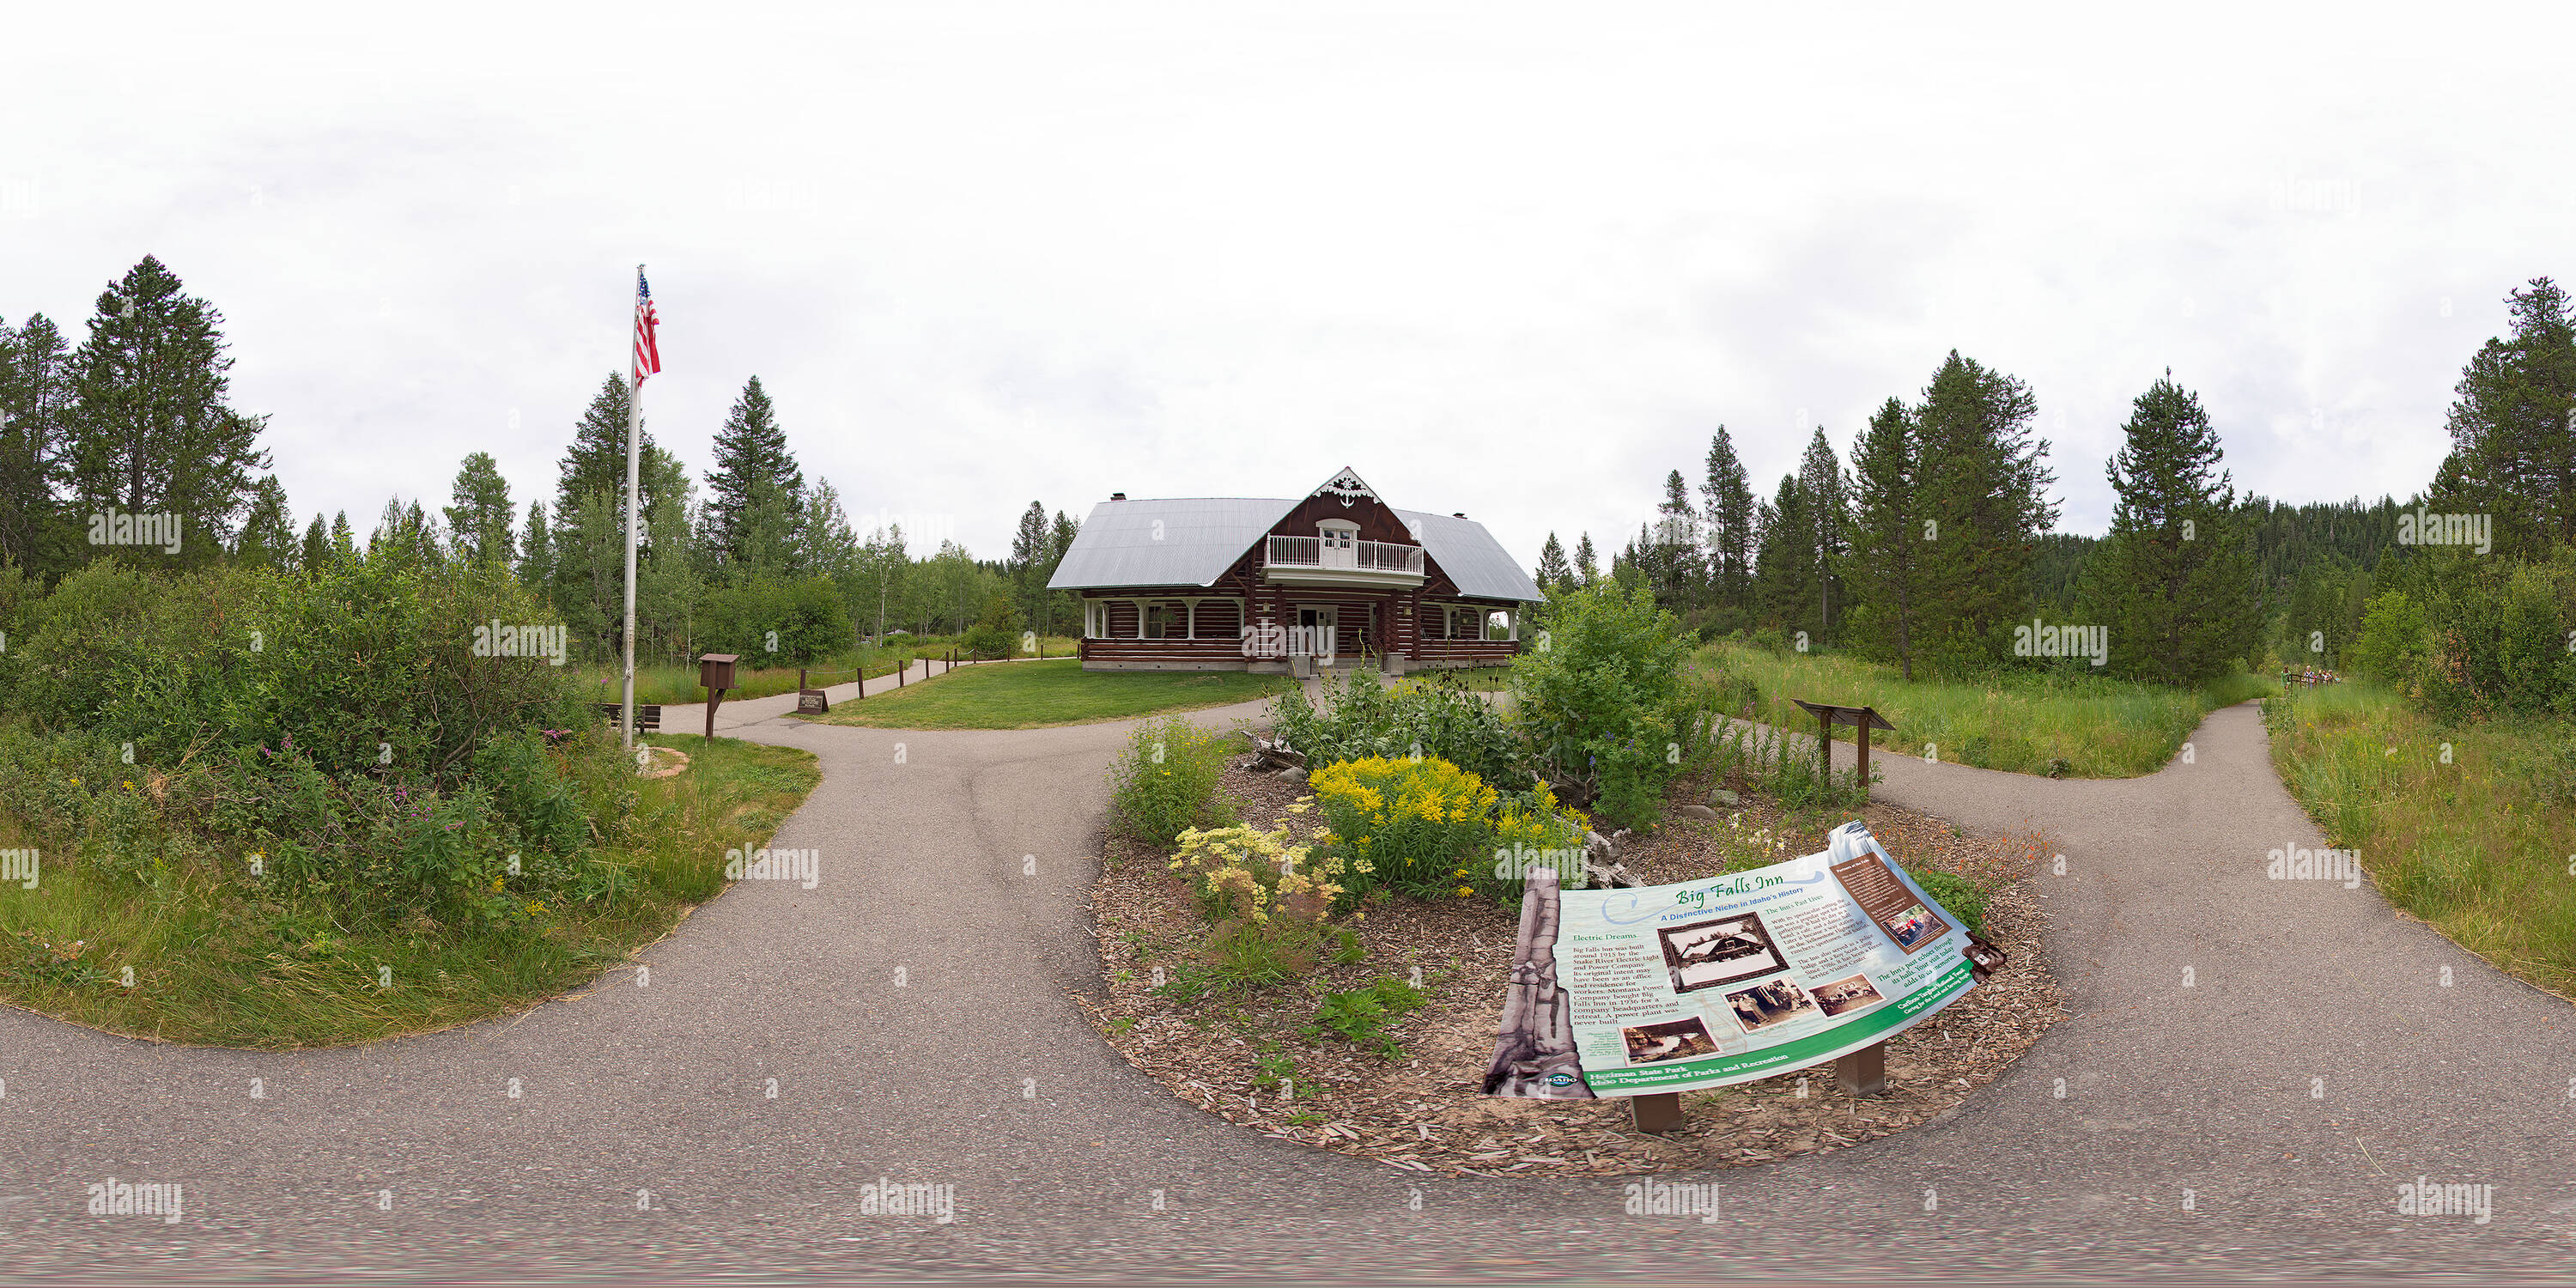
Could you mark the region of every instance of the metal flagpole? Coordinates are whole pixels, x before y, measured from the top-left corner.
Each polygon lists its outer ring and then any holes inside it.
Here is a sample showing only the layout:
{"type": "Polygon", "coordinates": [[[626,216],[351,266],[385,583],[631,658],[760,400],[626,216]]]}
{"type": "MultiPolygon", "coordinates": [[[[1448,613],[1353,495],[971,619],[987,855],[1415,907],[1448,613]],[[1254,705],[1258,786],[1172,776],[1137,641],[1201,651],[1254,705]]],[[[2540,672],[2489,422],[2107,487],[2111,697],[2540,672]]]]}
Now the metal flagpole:
{"type": "MultiPolygon", "coordinates": [[[[639,489],[640,400],[642,376],[635,366],[636,356],[630,353],[630,408],[626,460],[627,516],[624,567],[624,661],[622,746],[632,749],[636,725],[635,680],[636,591],[639,489]]],[[[639,297],[635,307],[641,309],[640,287],[644,274],[644,265],[638,264],[639,297]]],[[[630,350],[637,338],[630,334],[630,350]]],[[[640,325],[640,317],[631,325],[640,325]]]]}

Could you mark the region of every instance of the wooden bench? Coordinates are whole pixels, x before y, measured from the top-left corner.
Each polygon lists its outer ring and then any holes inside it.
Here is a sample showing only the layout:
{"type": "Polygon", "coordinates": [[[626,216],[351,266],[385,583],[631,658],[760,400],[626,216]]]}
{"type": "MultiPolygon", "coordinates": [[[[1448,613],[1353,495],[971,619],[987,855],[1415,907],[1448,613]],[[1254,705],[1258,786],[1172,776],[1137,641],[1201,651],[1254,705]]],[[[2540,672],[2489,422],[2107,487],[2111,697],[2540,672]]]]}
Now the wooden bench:
{"type": "MultiPolygon", "coordinates": [[[[640,704],[636,705],[638,730],[659,732],[662,707],[658,704],[640,704]]],[[[623,703],[600,703],[599,708],[606,716],[611,729],[618,726],[623,713],[623,703]]]]}

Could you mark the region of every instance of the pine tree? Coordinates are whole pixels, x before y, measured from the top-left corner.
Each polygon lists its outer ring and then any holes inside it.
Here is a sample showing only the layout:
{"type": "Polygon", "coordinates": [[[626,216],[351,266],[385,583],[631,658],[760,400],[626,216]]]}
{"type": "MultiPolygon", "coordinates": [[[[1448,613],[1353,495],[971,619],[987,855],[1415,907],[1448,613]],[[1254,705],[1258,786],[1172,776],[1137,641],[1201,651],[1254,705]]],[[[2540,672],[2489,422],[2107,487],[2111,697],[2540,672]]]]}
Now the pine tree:
{"type": "Polygon", "coordinates": [[[417,500],[406,503],[397,496],[390,498],[368,540],[366,559],[370,562],[388,560],[399,566],[417,566],[434,558],[438,554],[439,533],[417,500]]]}
{"type": "Polygon", "coordinates": [[[1748,592],[1752,576],[1754,544],[1754,502],[1746,474],[1723,424],[1711,438],[1701,490],[1703,516],[1707,522],[1708,563],[1714,600],[1738,624],[1748,615],[1748,592]]]}
{"type": "Polygon", "coordinates": [[[1590,589],[1601,581],[1594,545],[1586,530],[1580,536],[1573,558],[1573,566],[1577,584],[1582,589],[1590,589]]]}
{"type": "Polygon", "coordinates": [[[235,521],[251,501],[254,471],[267,469],[270,457],[256,445],[266,420],[236,412],[227,405],[229,359],[220,329],[223,316],[204,300],[182,294],[182,283],[155,258],[147,256],[100,295],[87,338],[71,360],[72,403],[66,453],[73,490],[84,506],[181,515],[189,533],[178,558],[200,563],[233,538],[235,521]]]}
{"type": "Polygon", "coordinates": [[[1815,608],[1819,642],[1837,637],[1841,574],[1847,543],[1848,491],[1840,463],[1821,426],[1817,428],[1802,458],[1798,479],[1802,496],[1806,502],[1811,545],[1815,553],[1811,564],[1817,597],[1815,608]]]}
{"type": "Polygon", "coordinates": [[[508,569],[514,556],[512,530],[514,514],[507,483],[499,474],[496,461],[489,453],[478,451],[465,456],[451,486],[452,503],[443,510],[458,556],[469,564],[496,569],[508,569]]]}
{"type": "Polygon", "coordinates": [[[353,529],[345,510],[335,512],[330,531],[330,558],[344,565],[356,563],[358,557],[353,529]]]}
{"type": "Polygon", "coordinates": [[[2009,629],[2028,602],[2028,577],[2038,534],[2052,526],[2058,513],[2043,491],[2054,480],[2044,463],[2048,443],[2029,436],[2036,405],[2025,383],[1960,356],[1954,349],[1934,375],[1914,416],[1918,438],[1917,513],[1932,526],[1917,563],[1923,589],[1915,655],[1940,673],[1963,673],[2009,656],[2009,629]]]}
{"type": "Polygon", "coordinates": [[[2105,468],[2117,496],[2110,533],[2084,569],[2078,598],[2091,622],[2107,628],[2111,669],[2118,675],[2176,685],[2195,684],[2230,671],[2251,650],[2259,625],[2251,592],[2254,578],[2250,547],[2217,435],[2195,394],[2173,383],[2170,371],[2135,400],[2123,446],[2105,468]]]}
{"type": "Polygon", "coordinates": [[[235,557],[244,564],[261,567],[282,567],[296,556],[296,541],[285,491],[281,482],[273,474],[262,477],[254,487],[253,499],[235,548],[235,557]]]}
{"type": "MultiPolygon", "coordinates": [[[[1049,592],[1049,612],[1047,620],[1034,626],[1042,634],[1078,634],[1081,628],[1081,602],[1079,594],[1068,589],[1049,592]]],[[[1078,534],[1079,524],[1064,511],[1058,509],[1050,526],[1048,556],[1042,584],[1050,584],[1078,534]]]]}
{"type": "Polygon", "coordinates": [[[1561,595],[1569,588],[1573,575],[1562,546],[1555,532],[1550,531],[1543,545],[1534,578],[1542,591],[1550,595],[1561,595]]]}
{"type": "Polygon", "coordinates": [[[531,501],[528,510],[517,573],[521,583],[550,603],[553,562],[552,540],[544,504],[540,501],[531,501]]]}
{"type": "Polygon", "coordinates": [[[1015,531],[1009,565],[1017,605],[1025,622],[1040,623],[1045,615],[1047,591],[1045,583],[1049,531],[1047,513],[1040,502],[1033,500],[1021,514],[1015,531]]]}
{"type": "Polygon", "coordinates": [[[75,562],[78,537],[57,492],[65,477],[69,413],[72,400],[68,351],[57,327],[39,312],[14,331],[0,325],[0,561],[38,575],[63,570],[75,562]]]}
{"type": "MultiPolygon", "coordinates": [[[[626,466],[627,423],[631,404],[626,375],[611,372],[576,424],[574,441],[560,462],[558,493],[553,513],[559,525],[577,513],[584,495],[597,490],[617,505],[622,522],[626,466]]],[[[687,479],[683,466],[655,443],[647,420],[640,433],[638,472],[645,500],[644,511],[649,514],[659,497],[679,491],[687,479]]]]}
{"type": "Polygon", "coordinates": [[[2552,545],[2576,544],[2576,306],[2550,278],[2542,277],[2509,294],[2511,338],[2491,338],[2464,368],[2446,424],[2454,446],[2437,479],[2435,499],[2493,515],[2495,551],[2510,554],[2540,554],[2552,545]]]}
{"type": "Polygon", "coordinates": [[[1692,504],[1688,485],[1678,470],[1669,471],[1651,538],[1652,554],[1640,561],[1650,574],[1659,603],[1678,610],[1698,606],[1704,579],[1697,511],[1692,504]]]}
{"type": "Polygon", "coordinates": [[[1867,656],[1897,663],[1905,679],[1912,680],[1916,623],[1921,610],[1920,555],[1926,536],[1920,525],[1915,492],[1918,461],[1911,414],[1899,399],[1890,397],[1869,422],[1852,452],[1854,490],[1849,565],[1862,606],[1848,632],[1867,656]]]}
{"type": "Polygon", "coordinates": [[[297,560],[298,570],[310,576],[322,569],[332,557],[332,546],[322,516],[317,512],[303,537],[297,560]]]}
{"type": "Polygon", "coordinates": [[[1756,504],[1757,555],[1753,591],[1757,619],[1791,632],[1804,632],[1813,637],[1822,631],[1814,616],[1821,596],[1818,586],[1815,539],[1816,525],[1813,502],[1797,474],[1784,475],[1772,499],[1756,504]]]}
{"type": "Polygon", "coordinates": [[[715,468],[707,475],[706,523],[710,547],[720,561],[770,572],[786,563],[779,539],[798,527],[805,487],[802,471],[788,447],[773,404],[756,375],[750,378],[730,410],[714,441],[715,468]]]}

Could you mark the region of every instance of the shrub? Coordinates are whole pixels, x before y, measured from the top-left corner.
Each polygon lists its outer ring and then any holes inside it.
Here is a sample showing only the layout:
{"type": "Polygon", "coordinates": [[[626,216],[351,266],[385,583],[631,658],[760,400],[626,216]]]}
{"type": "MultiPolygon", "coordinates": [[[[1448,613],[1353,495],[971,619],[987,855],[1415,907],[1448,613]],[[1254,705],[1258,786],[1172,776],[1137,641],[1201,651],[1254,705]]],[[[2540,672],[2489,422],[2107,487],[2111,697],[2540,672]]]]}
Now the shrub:
{"type": "Polygon", "coordinates": [[[1967,878],[1935,869],[1909,868],[1905,871],[1923,891],[1954,916],[1969,933],[1980,936],[1984,934],[1984,914],[1988,899],[1988,893],[1967,878]]]}
{"type": "Polygon", "coordinates": [[[2403,691],[2416,682],[2429,657],[2429,629],[2421,606],[2401,591],[2390,591],[2371,597],[2365,610],[2359,643],[2352,652],[2357,673],[2403,691]]]}
{"type": "Polygon", "coordinates": [[[1259,922],[1276,917],[1321,923],[1345,890],[1336,880],[1343,872],[1344,860],[1332,853],[1314,857],[1309,846],[1294,843],[1287,829],[1262,831],[1238,824],[1211,830],[1190,829],[1181,833],[1169,868],[1187,875],[1204,913],[1212,920],[1238,919],[1259,922]]]}
{"type": "Polygon", "coordinates": [[[799,581],[751,580],[709,591],[701,601],[694,621],[700,650],[740,654],[747,666],[805,666],[841,653],[855,646],[854,628],[835,586],[829,579],[815,578],[799,581]]]}
{"type": "Polygon", "coordinates": [[[1358,894],[1386,885],[1413,895],[1434,895],[1472,873],[1491,836],[1498,793],[1475,776],[1440,758],[1398,759],[1370,757],[1330,765],[1310,775],[1315,801],[1327,821],[1332,845],[1351,859],[1351,881],[1358,894]]]}
{"type": "Polygon", "coordinates": [[[1273,700],[1274,733],[1317,765],[1367,758],[1438,757],[1494,783],[1528,782],[1531,764],[1525,744],[1501,713],[1454,675],[1427,676],[1420,682],[1389,688],[1382,684],[1377,673],[1360,667],[1338,682],[1326,681],[1320,686],[1321,708],[1309,703],[1301,689],[1293,688],[1273,700]]]}
{"type": "Polygon", "coordinates": [[[1236,736],[1204,730],[1177,716],[1139,724],[1132,732],[1129,747],[1113,767],[1112,807],[1124,827],[1137,838],[1162,848],[1171,848],[1186,828],[1232,820],[1230,810],[1216,796],[1216,787],[1236,736]]]}
{"type": "Polygon", "coordinates": [[[419,912],[457,920],[519,915],[540,896],[564,902],[597,894],[598,846],[619,835],[635,800],[631,774],[613,742],[581,707],[569,671],[542,658],[476,654],[477,627],[548,623],[515,582],[431,559],[334,560],[309,575],[235,566],[153,577],[103,561],[65,578],[53,596],[27,607],[28,630],[13,687],[24,719],[0,729],[0,803],[46,842],[102,873],[152,884],[194,868],[279,898],[317,898],[337,917],[381,923],[419,912]]]}
{"type": "Polygon", "coordinates": [[[962,644],[969,656],[976,659],[991,660],[1009,657],[1020,651],[1022,615],[1003,596],[996,594],[989,598],[981,618],[964,634],[962,644]]]}
{"type": "Polygon", "coordinates": [[[1513,661],[1513,689],[1525,735],[1532,741],[1547,776],[1569,800],[1627,827],[1647,827],[1659,816],[1664,785],[1705,752],[1714,696],[1704,683],[1686,677],[1684,664],[1690,641],[1673,616],[1657,607],[1649,591],[1605,587],[1564,593],[1549,602],[1549,638],[1513,661]]]}

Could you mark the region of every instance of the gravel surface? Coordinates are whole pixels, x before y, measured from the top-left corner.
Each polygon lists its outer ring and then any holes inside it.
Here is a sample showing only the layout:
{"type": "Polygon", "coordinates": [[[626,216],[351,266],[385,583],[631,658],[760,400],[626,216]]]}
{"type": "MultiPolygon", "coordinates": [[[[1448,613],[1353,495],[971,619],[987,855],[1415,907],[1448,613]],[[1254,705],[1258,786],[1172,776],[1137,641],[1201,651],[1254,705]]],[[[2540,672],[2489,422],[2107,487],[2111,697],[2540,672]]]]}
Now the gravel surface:
{"type": "MultiPolygon", "coordinates": [[[[2006,967],[1952,1006],[1889,1042],[1887,1094],[1857,1099],[1838,1090],[1832,1062],[1720,1090],[1684,1093],[1685,1127],[1659,1135],[1634,1131],[1625,1100],[1555,1102],[1483,1096],[1480,1085],[1493,1051],[1518,912],[1483,898],[1377,903],[1352,922],[1369,954],[1362,962],[1324,965],[1312,979],[1258,991],[1181,1002],[1156,987],[1158,965],[1167,980],[1207,930],[1166,853],[1110,831],[1093,902],[1107,987],[1083,1000],[1110,1045],[1185,1101],[1258,1133],[1415,1171],[1496,1176],[1516,1173],[1617,1175],[1747,1166],[1862,1144],[1951,1111],[2028,1049],[2064,1012],[2039,950],[2040,914],[2026,891],[2007,886],[1987,909],[1987,937],[2010,955],[2006,967]],[[1419,983],[1424,1006],[1387,1026],[1403,1057],[1393,1060],[1312,1029],[1322,995],[1389,978],[1419,983]],[[1260,1067],[1263,1058],[1294,1061],[1286,1087],[1260,1067]]],[[[1769,801],[1751,797],[1722,821],[1701,821],[1672,808],[1655,832],[1623,843],[1622,860],[1644,885],[1686,881],[1771,852],[1774,861],[1824,848],[1822,829],[1793,827],[1769,801]]],[[[1872,829],[1900,862],[1999,882],[2028,871],[2043,839],[1969,833],[1917,812],[1876,804],[1866,814],[1872,829]]],[[[1219,786],[1253,827],[1313,826],[1287,810],[1304,786],[1235,766],[1219,786]]],[[[1672,806],[1699,799],[1700,783],[1678,784],[1672,806]]]]}

